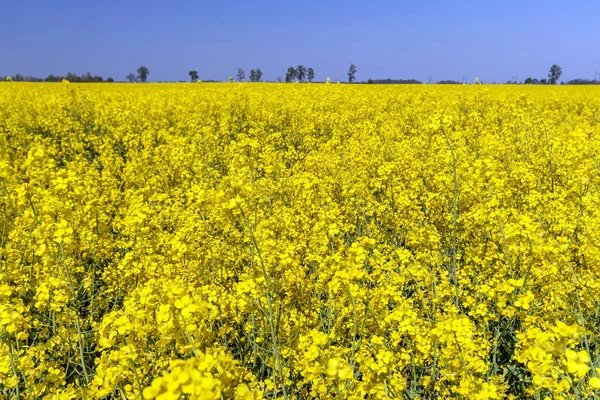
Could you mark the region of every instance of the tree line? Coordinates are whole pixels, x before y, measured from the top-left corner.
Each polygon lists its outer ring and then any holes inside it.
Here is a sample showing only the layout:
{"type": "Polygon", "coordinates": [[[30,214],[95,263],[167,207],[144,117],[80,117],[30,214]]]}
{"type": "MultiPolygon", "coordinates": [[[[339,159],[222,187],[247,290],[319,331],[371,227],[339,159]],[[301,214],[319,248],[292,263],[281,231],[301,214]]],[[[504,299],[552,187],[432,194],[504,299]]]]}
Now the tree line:
{"type": "Polygon", "coordinates": [[[70,72],[65,75],[59,75],[49,74],[46,78],[42,78],[31,76],[25,76],[21,74],[16,74],[12,77],[8,76],[1,80],[9,80],[19,82],[60,82],[66,79],[71,82],[80,82],[84,83],[101,82],[114,82],[114,79],[110,77],[105,79],[101,76],[92,75],[91,73],[87,72],[81,75],[70,72]]]}
{"type": "Polygon", "coordinates": [[[311,67],[307,68],[303,65],[299,65],[296,67],[290,66],[286,72],[285,77],[285,82],[295,82],[293,81],[303,82],[306,78],[310,82],[314,81],[315,74],[315,70],[311,67]]]}
{"type": "Polygon", "coordinates": [[[548,75],[548,79],[544,78],[537,80],[539,79],[529,77],[525,79],[524,84],[557,84],[562,74],[562,69],[558,64],[553,64],[550,69],[548,75]]]}
{"type": "MultiPolygon", "coordinates": [[[[547,78],[540,79],[529,77],[524,80],[522,84],[557,84],[562,76],[562,69],[558,64],[553,64],[550,69],[547,78]]],[[[600,84],[599,80],[593,79],[595,80],[582,79],[578,78],[567,81],[566,84],[571,85],[600,84]]],[[[565,82],[560,82],[561,84],[565,84],[565,82]]]]}
{"type": "MultiPolygon", "coordinates": [[[[12,76],[0,77],[0,80],[14,81],[43,82],[60,82],[65,79],[71,82],[93,82],[97,83],[102,82],[116,82],[110,77],[105,79],[101,76],[93,75],[89,72],[79,75],[70,72],[65,75],[50,75],[43,79],[41,78],[19,74],[12,76]]],[[[315,72],[313,68],[302,65],[295,66],[290,66],[285,73],[285,82],[313,82],[315,76],[315,72]]],[[[546,78],[539,79],[530,77],[526,78],[522,83],[527,84],[557,84],[562,74],[562,69],[558,64],[553,64],[546,78]]],[[[131,83],[142,82],[146,82],[150,73],[149,69],[144,66],[140,66],[135,73],[130,73],[126,75],[125,79],[131,83]]],[[[365,83],[386,84],[406,84],[413,83],[417,84],[422,82],[413,79],[405,80],[391,79],[370,79],[365,83]]],[[[263,74],[260,68],[250,69],[249,82],[261,82],[263,74]]],[[[592,80],[582,79],[574,79],[565,83],[570,85],[600,84],[597,79],[592,80]]],[[[357,67],[351,63],[347,73],[349,83],[356,82],[357,67]]],[[[238,82],[244,82],[247,77],[243,68],[237,68],[236,78],[238,82]]],[[[190,70],[188,73],[191,81],[199,81],[199,74],[197,70],[190,70]]],[[[460,84],[461,82],[450,80],[443,80],[436,83],[439,84],[460,84]]],[[[519,82],[513,81],[508,81],[507,84],[514,84],[519,82]]],[[[282,82],[284,78],[278,77],[277,81],[282,82]]],[[[233,82],[233,78],[231,76],[228,81],[233,82]]],[[[328,83],[331,80],[327,78],[328,83]]],[[[212,80],[209,82],[217,82],[212,80]]]]}
{"type": "MultiPolygon", "coordinates": [[[[262,79],[263,74],[260,68],[257,67],[256,69],[252,69],[250,70],[249,81],[252,82],[260,82],[262,79]]],[[[243,82],[245,79],[245,72],[243,68],[237,68],[236,78],[238,82],[243,82]]],[[[232,81],[232,78],[230,78],[230,81],[232,81]]]]}

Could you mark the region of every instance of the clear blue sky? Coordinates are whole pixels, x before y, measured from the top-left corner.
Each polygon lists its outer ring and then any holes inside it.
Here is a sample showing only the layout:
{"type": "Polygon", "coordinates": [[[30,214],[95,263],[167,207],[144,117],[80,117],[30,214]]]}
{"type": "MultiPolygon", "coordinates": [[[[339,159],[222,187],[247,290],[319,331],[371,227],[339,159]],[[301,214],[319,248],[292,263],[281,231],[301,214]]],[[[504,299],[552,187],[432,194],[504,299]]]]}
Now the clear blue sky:
{"type": "Polygon", "coordinates": [[[82,73],[87,72],[120,80],[143,64],[149,68],[151,81],[188,79],[187,71],[197,69],[201,79],[227,80],[241,66],[248,77],[250,68],[260,67],[266,80],[283,77],[288,66],[301,64],[315,68],[317,79],[345,80],[350,63],[357,64],[357,80],[372,78],[413,78],[425,81],[447,79],[461,80],[464,75],[471,81],[477,75],[484,81],[505,81],[514,76],[544,78],[553,62],[562,65],[564,81],[578,77],[591,79],[600,68],[600,0],[545,1],[531,0],[480,1],[458,0],[287,1],[181,0],[112,0],[98,1],[0,0],[0,75],[22,74],[44,77],[50,74],[82,73]]]}

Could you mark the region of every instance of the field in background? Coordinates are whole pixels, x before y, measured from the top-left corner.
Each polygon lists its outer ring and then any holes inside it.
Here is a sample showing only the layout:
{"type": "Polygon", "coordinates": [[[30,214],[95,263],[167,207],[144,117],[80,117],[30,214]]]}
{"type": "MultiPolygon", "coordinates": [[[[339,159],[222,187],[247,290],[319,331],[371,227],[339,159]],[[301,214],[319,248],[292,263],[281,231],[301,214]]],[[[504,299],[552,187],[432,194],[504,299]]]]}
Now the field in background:
{"type": "Polygon", "coordinates": [[[46,399],[98,398],[144,399],[297,398],[379,399],[394,398],[598,398],[600,365],[600,88],[587,87],[461,86],[399,86],[316,84],[190,84],[100,85],[1,83],[0,94],[0,398],[46,399]]]}

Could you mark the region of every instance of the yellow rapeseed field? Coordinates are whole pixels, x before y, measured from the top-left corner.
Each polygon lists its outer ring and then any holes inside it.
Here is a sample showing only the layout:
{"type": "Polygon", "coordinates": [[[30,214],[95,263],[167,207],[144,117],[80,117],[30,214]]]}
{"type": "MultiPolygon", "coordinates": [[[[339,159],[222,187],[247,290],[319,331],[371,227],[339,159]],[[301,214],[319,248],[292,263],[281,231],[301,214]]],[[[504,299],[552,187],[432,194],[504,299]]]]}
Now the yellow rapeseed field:
{"type": "Polygon", "coordinates": [[[600,89],[591,87],[286,84],[36,84],[0,82],[0,399],[27,399],[403,399],[600,398],[600,89]]]}

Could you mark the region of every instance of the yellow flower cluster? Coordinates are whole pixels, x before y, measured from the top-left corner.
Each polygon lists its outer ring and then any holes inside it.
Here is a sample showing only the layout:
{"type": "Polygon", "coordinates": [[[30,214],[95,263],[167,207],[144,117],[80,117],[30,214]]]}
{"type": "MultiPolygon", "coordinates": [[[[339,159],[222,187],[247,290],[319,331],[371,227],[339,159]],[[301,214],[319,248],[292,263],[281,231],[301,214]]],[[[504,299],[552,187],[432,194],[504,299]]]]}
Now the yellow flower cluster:
{"type": "Polygon", "coordinates": [[[199,358],[193,358],[186,360],[177,360],[172,362],[169,372],[153,380],[151,385],[143,390],[143,397],[147,399],[168,400],[176,400],[186,395],[192,398],[211,400],[224,398],[253,399],[261,398],[262,392],[257,390],[252,390],[243,380],[245,376],[252,382],[252,386],[256,386],[255,379],[252,373],[238,366],[238,362],[222,350],[199,354],[199,358]],[[235,388],[235,391],[229,389],[231,388],[235,388]]]}
{"type": "Polygon", "coordinates": [[[226,83],[122,85],[70,84],[0,84],[0,399],[255,399],[264,398],[408,399],[596,398],[600,397],[600,89],[591,87],[304,85],[226,83]]]}

